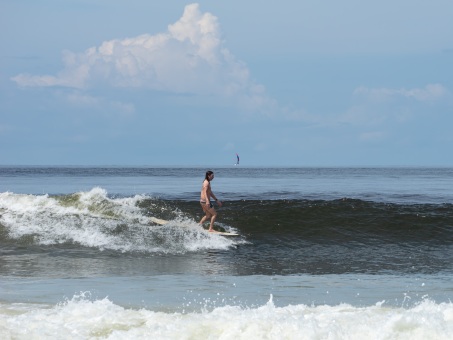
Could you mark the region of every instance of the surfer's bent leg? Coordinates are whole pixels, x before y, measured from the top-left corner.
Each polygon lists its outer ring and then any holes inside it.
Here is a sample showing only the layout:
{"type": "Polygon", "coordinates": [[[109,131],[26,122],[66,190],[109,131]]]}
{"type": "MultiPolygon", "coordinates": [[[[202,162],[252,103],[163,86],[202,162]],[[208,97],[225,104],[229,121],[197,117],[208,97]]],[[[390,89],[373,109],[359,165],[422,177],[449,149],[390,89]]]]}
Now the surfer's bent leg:
{"type": "Polygon", "coordinates": [[[200,202],[202,209],[205,214],[202,218],[199,223],[201,225],[203,225],[204,222],[212,216],[209,210],[208,210],[205,202],[200,202]]]}
{"type": "Polygon", "coordinates": [[[209,205],[206,205],[203,201],[201,204],[202,208],[205,213],[205,216],[201,219],[200,224],[201,225],[208,219],[210,218],[210,222],[209,231],[213,231],[213,228],[217,213],[213,207],[209,205]]]}
{"type": "Polygon", "coordinates": [[[213,228],[214,224],[214,223],[216,219],[217,214],[216,212],[212,207],[212,210],[214,210],[214,214],[212,215],[211,220],[210,226],[208,231],[210,231],[210,232],[214,230],[213,228]]]}

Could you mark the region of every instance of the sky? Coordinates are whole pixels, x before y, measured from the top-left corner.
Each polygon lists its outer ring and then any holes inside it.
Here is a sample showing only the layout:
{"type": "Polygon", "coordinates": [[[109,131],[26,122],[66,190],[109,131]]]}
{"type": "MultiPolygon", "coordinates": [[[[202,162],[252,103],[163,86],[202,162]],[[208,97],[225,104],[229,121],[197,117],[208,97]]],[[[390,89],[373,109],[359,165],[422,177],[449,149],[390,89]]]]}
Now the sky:
{"type": "Polygon", "coordinates": [[[244,166],[453,166],[453,1],[385,0],[373,2],[354,0],[333,1],[297,0],[238,1],[234,0],[179,1],[117,0],[0,0],[0,165],[113,165],[136,166],[226,166],[234,164],[238,153],[244,166]]]}

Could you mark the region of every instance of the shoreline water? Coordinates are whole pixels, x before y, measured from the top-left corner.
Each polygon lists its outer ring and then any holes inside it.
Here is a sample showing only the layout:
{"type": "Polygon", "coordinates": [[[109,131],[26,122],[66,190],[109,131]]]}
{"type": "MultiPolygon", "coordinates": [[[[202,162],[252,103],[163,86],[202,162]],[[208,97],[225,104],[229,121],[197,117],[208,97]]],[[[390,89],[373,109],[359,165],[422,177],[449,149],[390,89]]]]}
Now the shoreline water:
{"type": "Polygon", "coordinates": [[[412,308],[426,301],[437,304],[452,303],[448,282],[452,279],[452,275],[440,275],[436,276],[424,275],[403,276],[393,275],[371,275],[335,274],[319,276],[307,275],[271,276],[259,275],[237,276],[202,275],[161,275],[145,276],[102,276],[98,277],[34,278],[3,277],[0,303],[7,304],[19,303],[56,305],[80,296],[92,301],[98,301],[107,298],[113,303],[126,308],[138,309],[142,308],[169,313],[176,312],[192,312],[211,311],[216,308],[230,306],[239,306],[243,308],[257,308],[271,301],[275,307],[283,308],[292,305],[323,306],[327,305],[332,306],[347,304],[355,308],[365,308],[379,305],[388,308],[412,308]],[[141,290],[148,285],[153,287],[149,290],[141,290]]]}

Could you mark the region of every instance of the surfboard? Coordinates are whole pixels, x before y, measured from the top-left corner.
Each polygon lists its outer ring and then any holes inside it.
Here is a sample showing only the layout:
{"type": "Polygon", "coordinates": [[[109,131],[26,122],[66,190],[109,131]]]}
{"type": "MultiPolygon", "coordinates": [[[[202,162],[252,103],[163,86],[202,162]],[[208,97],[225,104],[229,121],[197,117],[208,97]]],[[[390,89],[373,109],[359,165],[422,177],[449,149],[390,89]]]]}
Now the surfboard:
{"type": "MultiPolygon", "coordinates": [[[[153,223],[161,225],[164,225],[168,223],[169,221],[166,220],[153,217],[150,217],[150,221],[153,223]]],[[[218,231],[211,231],[213,232],[208,232],[210,233],[219,235],[224,236],[239,236],[239,234],[235,233],[226,232],[218,231]]]]}
{"type": "Polygon", "coordinates": [[[150,221],[157,224],[162,225],[164,225],[168,223],[168,221],[166,220],[153,217],[150,217],[150,221]]]}
{"type": "Polygon", "coordinates": [[[208,233],[220,235],[223,236],[239,236],[239,234],[227,232],[213,231],[212,231],[208,233]]]}

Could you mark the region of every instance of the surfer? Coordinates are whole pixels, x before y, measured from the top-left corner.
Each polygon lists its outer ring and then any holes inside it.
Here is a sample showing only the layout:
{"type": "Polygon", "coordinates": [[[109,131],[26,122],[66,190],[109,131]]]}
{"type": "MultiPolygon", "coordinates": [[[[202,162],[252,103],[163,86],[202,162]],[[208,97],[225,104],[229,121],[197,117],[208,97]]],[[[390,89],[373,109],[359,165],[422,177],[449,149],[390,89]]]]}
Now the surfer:
{"type": "Polygon", "coordinates": [[[209,230],[210,232],[214,231],[213,227],[217,216],[217,213],[212,204],[210,200],[211,196],[220,208],[222,206],[222,202],[218,200],[212,191],[210,183],[214,178],[214,173],[211,171],[207,171],[202,186],[200,198],[200,203],[205,215],[198,224],[202,225],[208,219],[210,219],[210,223],[209,230]]]}

